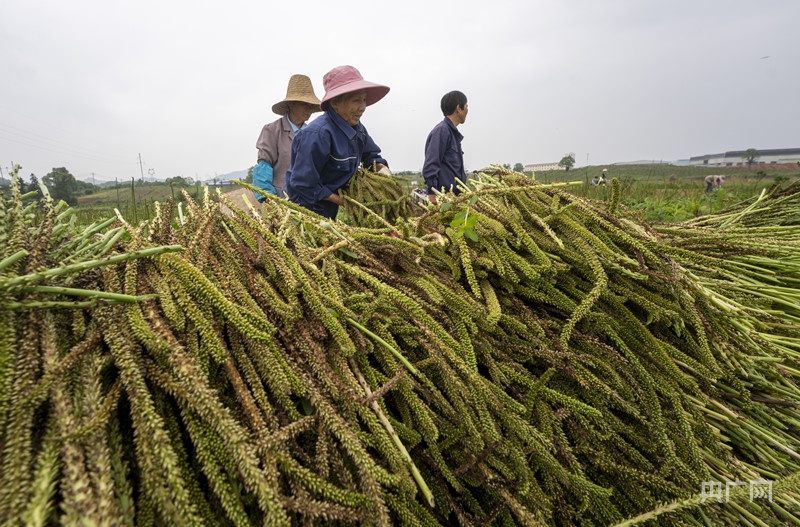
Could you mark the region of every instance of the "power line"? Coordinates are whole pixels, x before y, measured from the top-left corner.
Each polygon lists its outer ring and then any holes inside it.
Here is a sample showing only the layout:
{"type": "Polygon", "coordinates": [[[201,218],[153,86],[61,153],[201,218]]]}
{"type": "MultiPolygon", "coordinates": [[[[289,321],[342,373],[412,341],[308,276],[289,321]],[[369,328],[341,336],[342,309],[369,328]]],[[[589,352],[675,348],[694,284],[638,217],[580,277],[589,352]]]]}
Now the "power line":
{"type": "Polygon", "coordinates": [[[73,152],[67,152],[46,147],[41,145],[37,145],[14,139],[6,138],[0,136],[0,140],[12,142],[39,149],[56,153],[62,155],[78,157],[95,161],[113,162],[119,164],[132,164],[135,162],[129,161],[125,161],[102,159],[93,156],[89,156],[73,152]]]}
{"type": "Polygon", "coordinates": [[[122,163],[127,163],[131,161],[123,161],[120,157],[106,154],[98,151],[89,149],[57,140],[48,138],[35,133],[20,129],[12,126],[0,124],[0,134],[0,139],[32,147],[59,153],[64,153],[79,156],[84,158],[101,160],[122,163]]]}

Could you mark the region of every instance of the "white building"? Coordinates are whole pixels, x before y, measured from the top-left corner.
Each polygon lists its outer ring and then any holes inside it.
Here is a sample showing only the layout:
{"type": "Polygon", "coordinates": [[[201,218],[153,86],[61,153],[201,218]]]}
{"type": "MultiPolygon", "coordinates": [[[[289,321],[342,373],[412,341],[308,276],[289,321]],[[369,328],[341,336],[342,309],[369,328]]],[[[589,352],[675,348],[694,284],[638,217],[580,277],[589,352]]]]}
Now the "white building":
{"type": "Polygon", "coordinates": [[[532,164],[524,165],[523,172],[533,172],[555,170],[565,170],[565,167],[559,166],[558,162],[553,162],[551,163],[544,163],[532,164]]]}
{"type": "MultiPolygon", "coordinates": [[[[688,164],[695,166],[739,166],[746,165],[748,161],[743,157],[746,151],[730,151],[722,153],[698,156],[690,158],[688,164]]],[[[759,156],[753,161],[753,165],[762,164],[776,164],[800,162],[800,148],[758,150],[759,156]]]]}

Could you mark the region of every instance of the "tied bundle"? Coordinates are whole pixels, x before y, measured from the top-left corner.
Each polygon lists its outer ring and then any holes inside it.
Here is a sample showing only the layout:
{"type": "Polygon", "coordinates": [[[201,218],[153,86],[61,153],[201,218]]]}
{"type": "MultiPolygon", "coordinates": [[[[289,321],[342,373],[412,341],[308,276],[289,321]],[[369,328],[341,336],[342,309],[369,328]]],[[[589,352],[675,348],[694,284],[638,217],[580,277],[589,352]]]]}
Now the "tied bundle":
{"type": "Polygon", "coordinates": [[[410,198],[401,178],[393,175],[387,175],[363,168],[359,168],[346,186],[339,191],[345,201],[344,214],[347,222],[365,228],[381,228],[394,225],[398,220],[403,220],[420,213],[424,209],[410,198]]]}

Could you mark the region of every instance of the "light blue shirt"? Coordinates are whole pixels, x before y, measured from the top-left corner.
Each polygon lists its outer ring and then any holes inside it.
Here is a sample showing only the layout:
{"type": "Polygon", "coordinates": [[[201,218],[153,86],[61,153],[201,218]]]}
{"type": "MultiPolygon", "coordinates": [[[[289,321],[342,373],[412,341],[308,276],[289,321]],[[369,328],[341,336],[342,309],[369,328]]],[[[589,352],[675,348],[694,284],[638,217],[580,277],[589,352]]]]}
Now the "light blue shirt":
{"type": "MultiPolygon", "coordinates": [[[[278,193],[273,184],[274,167],[268,162],[262,159],[257,164],[253,170],[253,185],[274,194],[278,193]]],[[[292,131],[296,136],[302,128],[305,128],[306,124],[305,122],[299,127],[295,125],[287,115],[286,118],[290,125],[292,131]]],[[[255,197],[260,203],[264,200],[263,196],[257,192],[253,192],[255,197]]],[[[285,194],[285,190],[281,189],[281,194],[285,194]]]]}

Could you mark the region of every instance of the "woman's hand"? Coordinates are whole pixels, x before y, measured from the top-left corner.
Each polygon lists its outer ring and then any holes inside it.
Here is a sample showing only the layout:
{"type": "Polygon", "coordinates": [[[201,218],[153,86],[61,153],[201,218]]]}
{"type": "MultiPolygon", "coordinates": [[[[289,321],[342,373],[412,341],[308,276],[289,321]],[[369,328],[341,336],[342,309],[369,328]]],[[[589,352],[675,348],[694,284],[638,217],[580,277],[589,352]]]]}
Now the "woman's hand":
{"type": "Polygon", "coordinates": [[[333,193],[324,199],[331,202],[337,205],[342,206],[345,204],[344,199],[340,197],[337,193],[333,193]]]}
{"type": "Polygon", "coordinates": [[[381,163],[376,163],[375,165],[375,169],[376,173],[382,174],[384,175],[391,176],[392,175],[390,169],[385,165],[381,163]]]}

